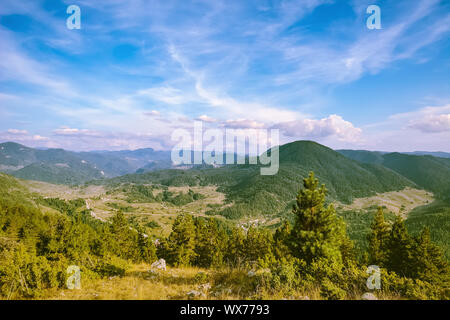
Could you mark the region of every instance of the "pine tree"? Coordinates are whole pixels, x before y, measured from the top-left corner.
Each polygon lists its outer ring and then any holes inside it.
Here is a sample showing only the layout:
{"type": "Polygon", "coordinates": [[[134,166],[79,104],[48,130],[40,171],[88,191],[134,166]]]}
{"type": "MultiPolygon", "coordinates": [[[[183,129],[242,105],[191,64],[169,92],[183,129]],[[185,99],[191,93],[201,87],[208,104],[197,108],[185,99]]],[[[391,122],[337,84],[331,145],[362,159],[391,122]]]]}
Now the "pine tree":
{"type": "Polygon", "coordinates": [[[127,220],[124,214],[120,209],[112,218],[111,228],[111,232],[116,235],[116,239],[120,241],[125,239],[127,235],[129,229],[129,225],[127,220]]]}
{"type": "Polygon", "coordinates": [[[274,244],[273,248],[275,257],[279,260],[284,257],[286,257],[290,255],[289,245],[291,236],[292,227],[290,223],[286,220],[280,227],[276,229],[274,236],[274,244]]]}
{"type": "Polygon", "coordinates": [[[223,264],[224,256],[227,243],[227,236],[224,230],[219,229],[218,222],[214,219],[196,219],[195,222],[196,232],[195,259],[195,265],[201,267],[218,267],[223,264]]]}
{"type": "Polygon", "coordinates": [[[442,278],[449,275],[449,266],[440,248],[431,242],[430,231],[426,226],[419,236],[415,239],[415,243],[413,251],[412,266],[413,277],[416,278],[433,283],[441,283],[442,278]]]}
{"type": "Polygon", "coordinates": [[[172,227],[172,231],[167,240],[166,244],[163,245],[167,247],[167,259],[169,263],[175,266],[187,266],[192,264],[196,255],[194,250],[195,246],[195,225],[192,216],[187,214],[180,214],[176,218],[172,227]]]}
{"type": "Polygon", "coordinates": [[[144,231],[142,227],[138,226],[136,230],[138,234],[137,239],[137,246],[139,251],[140,259],[138,259],[147,263],[151,263],[154,262],[157,258],[156,252],[156,248],[155,246],[149,237],[144,234],[144,231]]]}
{"type": "Polygon", "coordinates": [[[412,253],[413,239],[409,235],[406,228],[404,220],[398,215],[392,227],[387,245],[388,258],[385,263],[385,266],[390,270],[396,273],[401,276],[409,277],[412,273],[412,253]]]}
{"type": "Polygon", "coordinates": [[[260,264],[260,266],[269,264],[274,261],[273,250],[273,239],[272,235],[269,231],[261,229],[256,228],[251,226],[248,230],[244,243],[245,261],[251,265],[260,264]]]}
{"type": "Polygon", "coordinates": [[[369,263],[374,264],[379,266],[383,266],[386,261],[388,254],[387,249],[387,245],[389,238],[390,232],[390,228],[389,224],[385,221],[384,216],[383,210],[380,206],[377,212],[371,225],[371,231],[368,237],[368,245],[369,263]]]}
{"type": "Polygon", "coordinates": [[[227,247],[225,257],[225,262],[228,264],[239,268],[244,262],[245,250],[244,246],[244,242],[246,237],[241,229],[236,227],[231,229],[232,230],[230,235],[228,239],[227,247]]]}
{"type": "Polygon", "coordinates": [[[299,191],[293,210],[296,219],[294,227],[292,231],[291,246],[293,255],[308,262],[321,258],[327,259],[339,263],[343,262],[342,250],[349,242],[346,232],[344,222],[337,216],[333,205],[324,208],[326,192],[325,186],[318,187],[319,182],[315,177],[313,171],[303,181],[304,188],[299,191]]]}
{"type": "Polygon", "coordinates": [[[123,212],[120,210],[112,217],[112,222],[110,228],[112,237],[112,247],[113,251],[119,256],[125,259],[130,259],[135,261],[139,261],[140,254],[137,243],[137,231],[130,229],[130,226],[123,212]]]}

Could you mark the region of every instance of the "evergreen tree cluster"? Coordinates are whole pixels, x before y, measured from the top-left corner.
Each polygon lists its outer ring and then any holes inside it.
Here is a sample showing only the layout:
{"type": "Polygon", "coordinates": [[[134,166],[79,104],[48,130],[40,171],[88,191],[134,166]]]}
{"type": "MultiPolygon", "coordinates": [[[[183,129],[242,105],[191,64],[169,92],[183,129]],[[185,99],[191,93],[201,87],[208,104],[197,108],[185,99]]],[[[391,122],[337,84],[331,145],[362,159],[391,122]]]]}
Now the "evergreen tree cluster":
{"type": "Polygon", "coordinates": [[[166,259],[169,264],[176,266],[196,266],[204,268],[216,268],[228,266],[233,267],[257,265],[258,262],[270,259],[273,255],[273,237],[270,231],[251,227],[245,232],[242,228],[234,227],[226,227],[220,224],[216,219],[210,218],[206,219],[201,217],[195,218],[188,214],[181,214],[176,219],[173,225],[171,234],[158,246],[157,251],[158,256],[166,259]]]}
{"type": "Polygon", "coordinates": [[[414,237],[410,236],[405,225],[405,222],[399,215],[391,227],[384,219],[383,209],[379,208],[371,227],[371,232],[368,236],[369,246],[368,254],[370,264],[377,265],[393,272],[400,276],[439,284],[448,281],[449,273],[449,266],[441,249],[431,241],[429,228],[425,227],[419,235],[414,237]]]}
{"type": "Polygon", "coordinates": [[[62,210],[70,209],[63,214],[49,213],[45,214],[25,199],[19,200],[3,197],[0,201],[0,295],[7,298],[40,296],[42,289],[56,287],[64,288],[68,276],[67,267],[71,265],[76,265],[80,267],[84,277],[93,278],[117,275],[123,275],[129,262],[145,262],[150,263],[156,260],[156,250],[151,240],[144,236],[141,230],[131,229],[128,222],[120,210],[114,217],[111,223],[103,223],[92,218],[87,210],[74,211],[75,204],[71,202],[64,204],[54,199],[47,201],[62,210]]]}

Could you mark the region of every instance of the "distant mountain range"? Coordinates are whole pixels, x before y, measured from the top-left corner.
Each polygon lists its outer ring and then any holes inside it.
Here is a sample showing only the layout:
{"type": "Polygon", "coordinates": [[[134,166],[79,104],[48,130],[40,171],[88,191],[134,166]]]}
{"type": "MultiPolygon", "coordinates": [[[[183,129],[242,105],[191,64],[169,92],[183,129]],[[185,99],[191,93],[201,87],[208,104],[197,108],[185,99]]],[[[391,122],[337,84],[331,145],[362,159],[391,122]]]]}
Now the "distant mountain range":
{"type": "Polygon", "coordinates": [[[311,141],[296,141],[279,147],[280,168],[277,174],[272,176],[264,176],[260,174],[260,165],[235,165],[213,166],[203,165],[183,167],[190,170],[177,170],[172,164],[169,151],[156,151],[152,149],[142,149],[131,151],[113,151],[73,152],[60,149],[35,149],[11,142],[0,144],[0,170],[23,179],[38,180],[62,184],[78,184],[90,181],[95,184],[150,183],[174,186],[217,185],[226,196],[226,201],[229,205],[217,209],[222,215],[232,218],[238,218],[245,215],[272,213],[279,215],[289,212],[302,180],[311,170],[327,186],[329,198],[349,203],[355,198],[370,196],[379,193],[398,190],[408,187],[419,187],[433,192],[443,198],[450,196],[450,158],[435,157],[430,155],[416,155],[355,150],[335,150],[311,141]]]}
{"type": "Polygon", "coordinates": [[[61,149],[36,149],[12,142],[0,143],[0,171],[25,179],[36,180],[62,184],[76,184],[85,182],[94,179],[108,178],[134,172],[140,168],[156,163],[164,163],[166,167],[170,167],[171,163],[169,151],[156,151],[150,148],[145,149],[118,151],[76,152],[68,151],[61,149]]]}
{"type": "MultiPolygon", "coordinates": [[[[434,152],[424,151],[414,151],[412,152],[396,152],[398,153],[410,155],[428,155],[436,157],[446,158],[450,158],[450,153],[446,152],[438,151],[434,152]]],[[[392,153],[394,152],[378,151],[357,150],[347,149],[337,149],[336,151],[344,153],[347,152],[356,152],[362,154],[379,154],[383,155],[384,154],[392,153]]]]}
{"type": "MultiPolygon", "coordinates": [[[[296,191],[300,180],[310,171],[314,171],[321,181],[327,185],[331,197],[348,203],[355,197],[361,197],[380,192],[396,190],[409,186],[418,186],[445,197],[450,195],[450,157],[438,157],[428,154],[420,156],[418,151],[413,154],[383,152],[359,150],[334,150],[311,141],[296,141],[279,147],[280,167],[278,174],[274,176],[261,176],[259,165],[227,165],[219,168],[205,165],[184,166],[182,175],[171,162],[170,151],[156,151],[150,148],[134,150],[111,151],[74,152],[61,149],[37,149],[10,142],[0,144],[0,171],[10,174],[23,179],[37,180],[61,184],[80,184],[91,180],[120,181],[153,182],[170,185],[197,184],[215,184],[224,189],[230,200],[242,206],[252,203],[256,200],[272,206],[276,203],[279,210],[296,191]]],[[[439,155],[450,155],[438,151],[439,155]]]]}
{"type": "Polygon", "coordinates": [[[448,158],[450,158],[450,153],[444,152],[435,152],[419,151],[416,151],[412,152],[403,152],[404,154],[415,155],[429,155],[437,157],[448,158]]]}

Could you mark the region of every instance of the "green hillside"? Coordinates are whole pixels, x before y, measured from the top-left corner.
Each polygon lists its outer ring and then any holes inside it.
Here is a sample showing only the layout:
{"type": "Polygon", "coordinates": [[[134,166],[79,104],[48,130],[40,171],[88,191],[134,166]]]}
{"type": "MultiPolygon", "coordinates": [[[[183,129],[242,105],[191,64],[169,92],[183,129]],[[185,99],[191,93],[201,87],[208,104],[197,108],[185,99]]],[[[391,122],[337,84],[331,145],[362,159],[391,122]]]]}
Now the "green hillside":
{"type": "Polygon", "coordinates": [[[438,196],[444,198],[450,197],[450,159],[436,157],[429,155],[412,155],[397,153],[392,153],[382,154],[378,152],[363,151],[357,150],[339,150],[339,152],[349,158],[366,163],[373,164],[375,163],[391,169],[417,184],[417,185],[434,193],[438,196]]]}
{"type": "Polygon", "coordinates": [[[36,155],[35,150],[16,143],[10,142],[0,144],[0,168],[3,170],[11,170],[11,171],[19,169],[34,162],[38,161],[36,155]]]}
{"type": "Polygon", "coordinates": [[[411,234],[416,235],[425,227],[429,227],[432,240],[443,248],[447,259],[450,260],[450,237],[449,233],[450,227],[450,200],[443,201],[439,200],[428,205],[417,208],[410,212],[406,221],[406,223],[408,230],[411,234]]]}
{"type": "Polygon", "coordinates": [[[65,184],[78,184],[93,179],[103,178],[104,174],[95,165],[79,157],[76,153],[67,151],[62,149],[51,149],[43,150],[30,148],[16,143],[9,142],[0,144],[0,169],[15,176],[23,179],[44,181],[52,183],[65,184]]]}
{"type": "Polygon", "coordinates": [[[446,158],[440,160],[432,156],[415,156],[396,153],[391,153],[384,156],[384,160],[383,165],[392,169],[413,181],[418,185],[435,193],[443,197],[450,197],[450,166],[445,163],[446,158]]]}
{"type": "MultiPolygon", "coordinates": [[[[0,173],[0,299],[44,299],[49,296],[61,298],[77,293],[79,299],[92,299],[88,288],[94,288],[94,299],[105,298],[105,292],[113,290],[110,294],[136,298],[134,287],[139,286],[155,293],[144,298],[161,298],[161,292],[175,292],[168,298],[177,299],[185,297],[188,291],[205,281],[215,289],[233,284],[233,296],[218,296],[205,291],[205,298],[212,299],[223,297],[245,299],[276,298],[295,295],[301,297],[307,292],[315,293],[315,299],[335,299],[336,291],[339,299],[358,299],[366,290],[367,253],[372,260],[373,254],[363,242],[370,232],[374,214],[347,213],[343,215],[348,224],[340,220],[331,206],[324,206],[325,190],[317,188],[319,184],[312,174],[298,194],[293,228],[285,224],[276,230],[251,227],[244,233],[238,223],[182,213],[172,221],[170,234],[158,238],[158,246],[144,233],[133,212],[125,214],[118,210],[107,223],[95,219],[85,207],[85,200],[80,198],[68,200],[31,195],[19,180],[0,173]],[[67,290],[70,266],[79,266],[83,278],[80,290],[67,290]],[[161,270],[147,272],[156,259],[164,259],[169,268],[167,274],[161,270]],[[178,274],[193,267],[197,268],[190,278],[178,274]],[[353,254],[351,238],[359,250],[359,258],[353,254]],[[136,272],[136,265],[145,268],[145,272],[136,272]],[[337,250],[322,250],[332,245],[337,250]],[[127,293],[127,289],[133,290],[132,297],[127,293]],[[157,289],[159,282],[164,289],[157,289]],[[300,220],[309,213],[308,219],[300,220]],[[334,232],[330,237],[326,232],[334,232]],[[255,272],[251,277],[249,271],[255,272]]],[[[423,237],[412,237],[406,233],[401,234],[409,241],[397,251],[396,232],[390,232],[384,250],[388,259],[383,265],[385,281],[381,298],[447,299],[448,264],[435,246],[423,237]],[[409,258],[398,265],[392,262],[398,253],[409,258]]],[[[417,219],[407,228],[419,232],[422,225],[417,219]]],[[[143,195],[148,192],[131,187],[130,192],[143,195]]],[[[447,251],[445,239],[438,237],[437,242],[447,251]]],[[[196,194],[190,190],[187,195],[194,198],[196,194]]],[[[387,215],[387,220],[391,222],[394,218],[387,215]]]]}
{"type": "Polygon", "coordinates": [[[391,171],[380,166],[370,165],[362,165],[345,157],[329,148],[311,141],[298,141],[281,146],[279,150],[280,166],[278,173],[272,176],[262,176],[256,169],[248,177],[227,189],[229,199],[234,200],[237,206],[225,210],[225,216],[237,217],[245,212],[258,214],[271,212],[277,215],[290,212],[291,203],[294,199],[293,195],[297,192],[298,184],[310,171],[314,171],[319,179],[327,186],[329,199],[337,200],[347,203],[352,202],[353,198],[370,196],[376,193],[403,189],[404,187],[413,185],[410,181],[391,171]]]}
{"type": "Polygon", "coordinates": [[[23,186],[13,177],[10,176],[6,174],[0,173],[0,200],[3,199],[18,199],[22,200],[22,193],[26,191],[25,190],[23,186]]]}
{"type": "Polygon", "coordinates": [[[63,163],[65,164],[56,164],[34,163],[12,173],[16,177],[24,179],[42,181],[59,184],[68,184],[70,185],[79,184],[92,179],[98,179],[103,177],[100,171],[89,166],[78,165],[63,163]]]}
{"type": "Polygon", "coordinates": [[[335,150],[338,152],[347,157],[364,163],[377,164],[382,164],[384,159],[383,158],[383,153],[381,152],[372,151],[360,150],[335,150]]]}

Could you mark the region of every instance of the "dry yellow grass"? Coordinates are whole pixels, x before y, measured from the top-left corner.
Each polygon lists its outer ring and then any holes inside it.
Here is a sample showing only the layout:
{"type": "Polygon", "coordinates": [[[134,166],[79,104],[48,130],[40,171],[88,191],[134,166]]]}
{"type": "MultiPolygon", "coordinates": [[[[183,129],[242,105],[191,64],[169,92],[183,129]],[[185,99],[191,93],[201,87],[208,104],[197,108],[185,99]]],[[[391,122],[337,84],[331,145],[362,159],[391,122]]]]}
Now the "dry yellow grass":
{"type": "MultiPolygon", "coordinates": [[[[160,270],[155,273],[149,272],[151,266],[144,264],[136,265],[122,277],[116,277],[94,280],[87,280],[82,278],[81,289],[52,289],[46,290],[40,299],[51,300],[169,300],[173,299],[180,300],[191,299],[214,300],[302,300],[306,299],[317,300],[321,299],[319,288],[314,288],[307,291],[297,290],[287,290],[269,291],[260,287],[255,287],[246,270],[228,269],[217,271],[191,267],[185,268],[169,268],[165,271],[160,270]],[[197,291],[202,294],[195,297],[189,297],[187,293],[193,290],[197,291]],[[200,273],[204,273],[207,277],[200,282],[196,276],[200,273]],[[208,283],[212,288],[205,287],[208,283]]],[[[362,292],[349,293],[349,299],[359,299],[362,292]]],[[[379,299],[401,299],[396,296],[386,296],[376,293],[379,299]]]]}
{"type": "Polygon", "coordinates": [[[93,185],[86,187],[73,187],[66,185],[61,185],[53,184],[45,182],[28,180],[21,180],[21,183],[31,192],[35,192],[40,194],[45,197],[56,197],[69,200],[72,199],[81,198],[96,197],[106,192],[103,186],[97,186],[93,185]]]}
{"type": "MultiPolygon", "coordinates": [[[[218,298],[213,295],[211,291],[201,288],[202,283],[197,282],[195,277],[200,271],[208,275],[210,271],[192,267],[188,268],[169,268],[165,271],[159,270],[154,273],[150,272],[150,266],[145,264],[136,265],[122,277],[111,277],[106,279],[92,280],[82,280],[81,289],[66,290],[56,289],[50,289],[45,292],[41,299],[58,300],[139,300],[159,300],[182,299],[189,299],[187,293],[192,290],[196,290],[205,294],[197,298],[207,299],[218,298]]],[[[240,298],[229,295],[228,298],[240,298]]]]}

